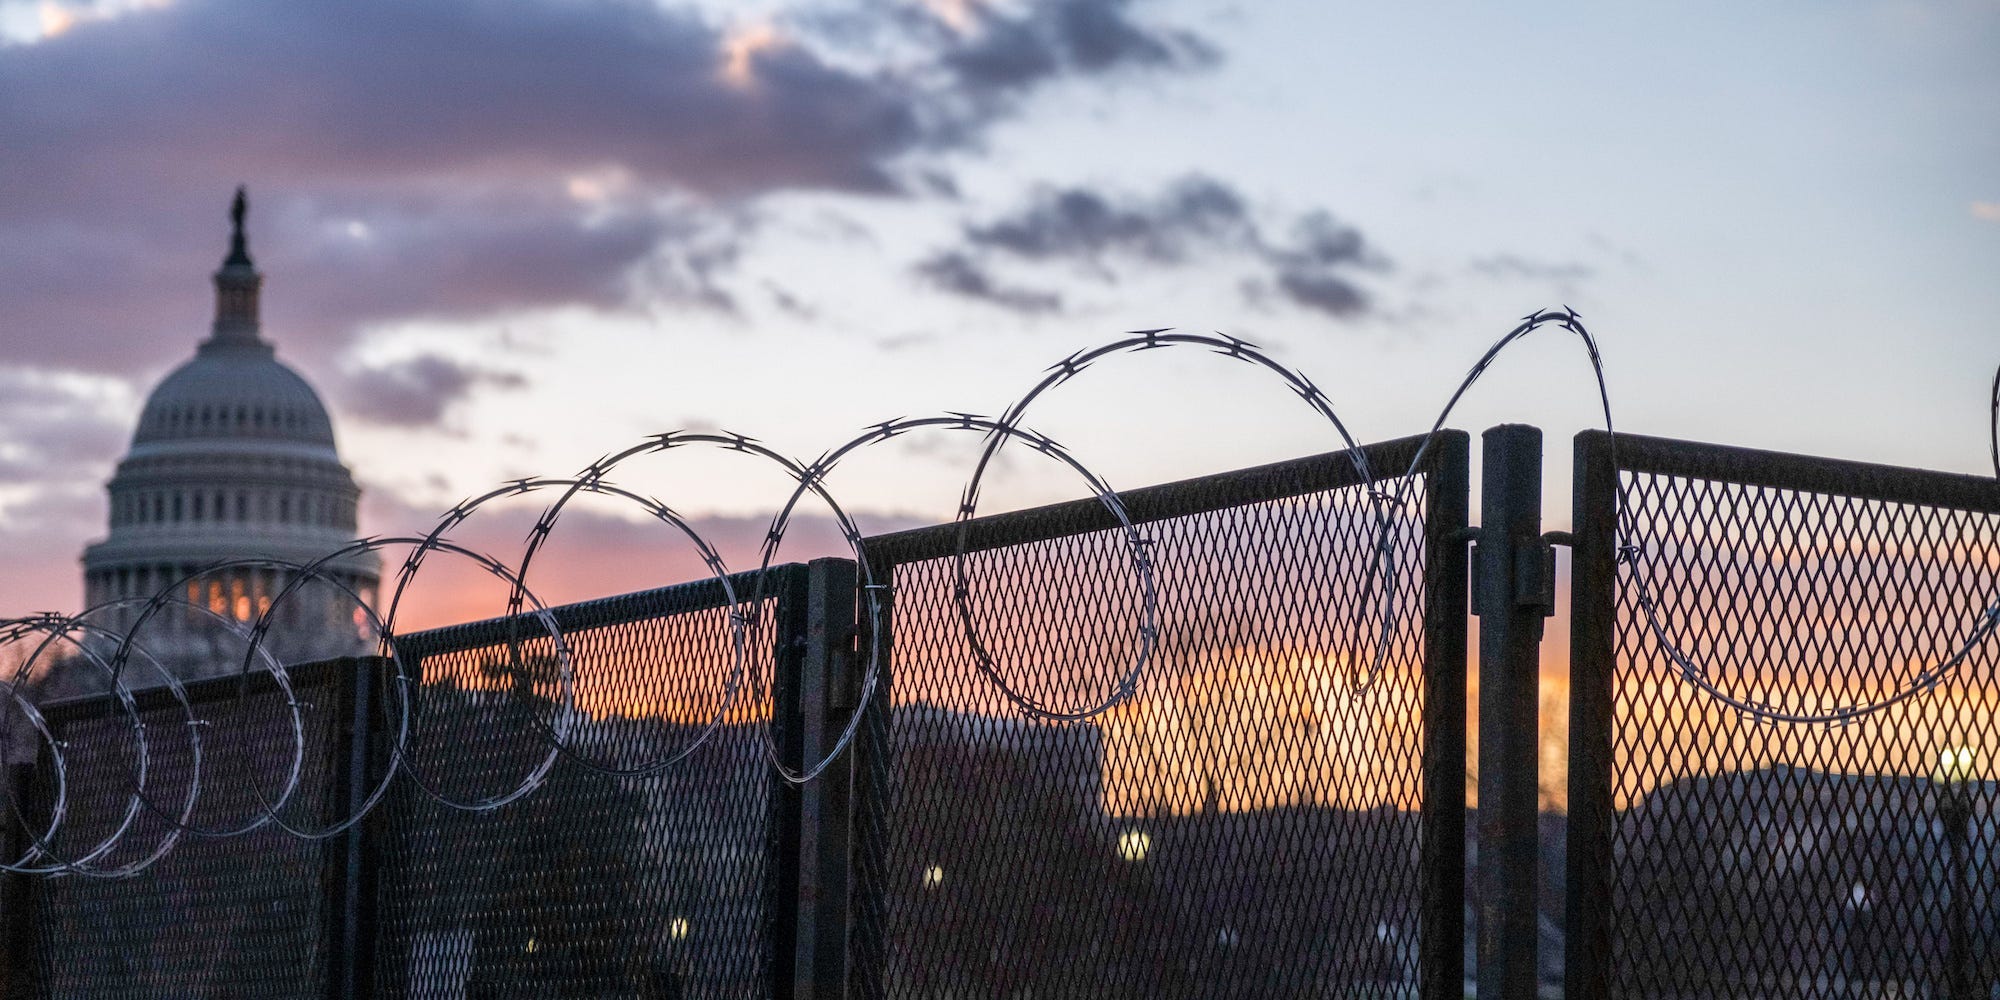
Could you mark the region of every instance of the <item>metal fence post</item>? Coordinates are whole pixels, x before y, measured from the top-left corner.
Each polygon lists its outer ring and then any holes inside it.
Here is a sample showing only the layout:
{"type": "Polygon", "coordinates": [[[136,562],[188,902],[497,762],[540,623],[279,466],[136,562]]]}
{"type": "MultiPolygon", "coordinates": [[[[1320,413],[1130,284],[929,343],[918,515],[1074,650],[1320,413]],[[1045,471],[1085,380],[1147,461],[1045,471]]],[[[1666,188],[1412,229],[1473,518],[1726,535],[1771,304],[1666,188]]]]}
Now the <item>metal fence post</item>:
{"type": "Polygon", "coordinates": [[[1479,908],[1477,927],[1478,995],[1484,1000],[1535,1000],[1538,986],[1538,652],[1547,607],[1546,548],[1540,529],[1542,436],[1538,428],[1504,424],[1483,433],[1482,519],[1475,565],[1476,613],[1480,615],[1478,788],[1479,908]]]}
{"type": "Polygon", "coordinates": [[[1618,624],[1618,471],[1612,465],[1610,438],[1599,429],[1576,435],[1576,480],[1570,524],[1576,526],[1570,573],[1570,831],[1564,912],[1564,992],[1570,996],[1605,996],[1610,992],[1612,893],[1612,685],[1618,624]]]}
{"type": "Polygon", "coordinates": [[[1617,560],[1617,471],[1612,464],[1609,438],[1603,431],[1588,431],[1576,437],[1573,500],[1574,543],[1572,548],[1568,821],[1565,917],[1565,989],[1570,997],[1602,997],[1610,993],[1612,937],[1610,931],[1614,803],[1612,787],[1617,560]]]}
{"type": "Polygon", "coordinates": [[[1468,436],[1454,431],[1439,434],[1426,471],[1425,553],[1424,776],[1422,826],[1420,995],[1428,1000],[1462,997],[1464,970],[1466,691],[1467,526],[1469,501],[1468,436]]]}
{"type": "MultiPolygon", "coordinates": [[[[16,873],[0,873],[0,964],[0,996],[23,997],[36,995],[36,939],[34,913],[35,876],[16,873]]],[[[0,780],[7,781],[12,807],[4,818],[10,824],[0,839],[0,849],[10,861],[21,859],[34,838],[25,827],[40,810],[30,808],[29,799],[34,787],[35,764],[12,764],[1,761],[0,780]]]]}
{"type": "MultiPolygon", "coordinates": [[[[845,992],[831,995],[874,1000],[887,995],[886,882],[890,769],[890,696],[893,683],[893,662],[896,562],[882,557],[878,551],[868,556],[876,613],[874,620],[858,620],[855,665],[844,686],[851,709],[865,714],[851,752],[850,836],[850,899],[843,915],[849,938],[846,948],[845,992]],[[878,657],[876,686],[866,703],[861,702],[861,682],[871,651],[878,657]]],[[[857,618],[870,606],[868,594],[857,594],[857,618]]]]}
{"type": "MultiPolygon", "coordinates": [[[[801,927],[810,921],[801,892],[802,853],[801,844],[803,791],[772,771],[769,776],[769,802],[766,835],[767,872],[764,939],[766,987],[772,997],[792,996],[800,952],[801,927]]],[[[809,619],[813,598],[807,574],[788,566],[777,589],[772,610],[774,628],[772,675],[772,734],[777,756],[788,768],[800,768],[805,751],[805,719],[801,710],[802,678],[807,671],[809,619]]]]}
{"type": "MultiPolygon", "coordinates": [[[[328,902],[336,908],[330,925],[332,962],[327,985],[330,997],[353,998],[373,995],[376,942],[374,932],[375,891],[378,865],[369,821],[358,822],[327,846],[334,887],[328,902]]],[[[341,672],[350,675],[335,697],[339,741],[335,752],[345,759],[329,795],[339,816],[350,817],[359,812],[381,775],[373,748],[374,736],[373,715],[378,697],[376,676],[386,661],[374,656],[339,660],[333,667],[338,685],[341,672]]]]}
{"type": "MultiPolygon", "coordinates": [[[[796,950],[791,993],[798,1000],[835,1000],[844,995],[846,971],[852,756],[835,762],[799,790],[796,950]]],[[[856,564],[848,559],[822,558],[808,564],[804,619],[804,651],[797,680],[801,765],[812,766],[830,753],[856,706],[848,685],[855,628],[856,564]]]]}

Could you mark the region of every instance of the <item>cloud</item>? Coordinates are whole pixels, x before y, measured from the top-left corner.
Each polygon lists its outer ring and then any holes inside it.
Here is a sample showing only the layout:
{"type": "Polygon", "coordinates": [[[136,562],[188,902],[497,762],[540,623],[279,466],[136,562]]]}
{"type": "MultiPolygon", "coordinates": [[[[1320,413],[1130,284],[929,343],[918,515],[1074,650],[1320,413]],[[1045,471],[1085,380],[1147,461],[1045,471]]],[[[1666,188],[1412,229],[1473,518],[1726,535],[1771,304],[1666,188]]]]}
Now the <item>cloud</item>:
{"type": "Polygon", "coordinates": [[[1974,201],[1971,206],[1971,213],[1974,218],[1990,222],[2000,223],[2000,202],[1974,201]]]}
{"type": "Polygon", "coordinates": [[[983,266],[964,253],[955,251],[937,254],[916,264],[916,272],[934,286],[956,295],[987,302],[1013,311],[1032,314],[1056,311],[1061,307],[1061,297],[1054,293],[999,285],[987,272],[983,266]]]}
{"type": "Polygon", "coordinates": [[[1506,252],[1473,259],[1469,266],[1473,272],[1489,278],[1567,283],[1586,279],[1595,275],[1595,269],[1582,263],[1542,261],[1506,252]]]}
{"type": "Polygon", "coordinates": [[[76,563],[82,539],[105,530],[103,484],[130,431],[126,413],[132,404],[127,387],[117,380],[30,370],[0,368],[0,552],[6,553],[6,569],[0,576],[0,615],[34,610],[75,609],[81,597],[81,578],[76,563]]]}
{"type": "Polygon", "coordinates": [[[116,411],[123,386],[111,381],[0,367],[0,486],[23,484],[73,484],[97,479],[120,451],[130,430],[116,411]]]}
{"type": "Polygon", "coordinates": [[[1344,278],[1335,275],[1287,269],[1279,272],[1276,279],[1278,292],[1296,304],[1331,316],[1342,317],[1357,315],[1367,310],[1370,301],[1360,289],[1344,278]]]}
{"type": "Polygon", "coordinates": [[[1011,304],[991,275],[989,263],[999,257],[1032,264],[1073,263],[1100,279],[1114,280],[1124,266],[1173,267],[1204,260],[1237,258],[1250,263],[1256,274],[1244,283],[1248,299],[1283,298],[1296,306],[1336,317],[1351,317],[1368,311],[1371,299],[1350,272],[1387,267],[1361,233],[1320,210],[1289,218],[1275,238],[1239,192],[1217,179],[1192,175],[1173,182],[1153,196],[1120,195],[1079,187],[1039,189],[1022,207],[995,220],[962,227],[962,247],[937,252],[917,265],[917,274],[944,290],[1030,312],[1049,311],[1062,304],[1052,297],[1011,304]]]}
{"type": "Polygon", "coordinates": [[[519,388],[527,383],[519,373],[496,370],[435,354],[425,354],[380,365],[360,367],[343,376],[341,398],[355,415],[377,423],[409,427],[431,426],[440,422],[448,409],[480,387],[519,388]]]}
{"type": "Polygon", "coordinates": [[[1300,307],[1335,317],[1352,317],[1366,312],[1371,304],[1367,294],[1344,274],[1347,269],[1377,266],[1381,263],[1358,231],[1343,225],[1321,210],[1299,217],[1292,225],[1291,240],[1275,246],[1262,246],[1258,256],[1275,272],[1277,292],[1300,307]]]}
{"type": "Polygon", "coordinates": [[[1205,49],[1193,35],[1141,25],[1125,0],[1026,0],[1003,15],[982,6],[961,31],[907,6],[867,7],[852,17],[874,23],[875,50],[842,53],[831,32],[807,17],[749,26],[719,24],[693,7],[648,1],[307,0],[277,6],[245,0],[186,0],[79,22],[30,44],[0,45],[0,134],[9,137],[0,165],[0,253],[22,263],[0,287],[0,313],[24,330],[17,362],[131,373],[177,357],[209,315],[203,279],[222,253],[221,206],[238,180],[253,187],[253,247],[271,279],[266,318],[286,346],[334,358],[362,327],[416,318],[479,319],[536,307],[686,303],[734,309],[729,281],[750,231],[736,207],[778,191],[926,197],[940,186],[936,155],[977,149],[987,131],[1030,90],[1062,79],[1127,70],[1190,69],[1205,49]],[[972,69],[981,59],[1038,46],[1052,61],[1004,81],[972,69]]]}
{"type": "Polygon", "coordinates": [[[1019,257],[1038,259],[1067,257],[1097,260],[1118,253],[1157,263],[1177,263],[1217,242],[1243,246],[1257,239],[1242,198],[1217,180],[1195,177],[1178,181],[1157,199],[1118,204],[1102,193],[1079,188],[1045,190],[1020,213],[987,225],[967,227],[965,236],[974,246],[1002,250],[1019,257]]]}
{"type": "Polygon", "coordinates": [[[1190,32],[1147,26],[1131,18],[1129,0],[1058,0],[1029,6],[1025,12],[1009,15],[990,5],[969,3],[928,10],[960,43],[947,50],[943,61],[966,93],[976,98],[1004,98],[1063,74],[1099,74],[1133,68],[1187,70],[1205,68],[1217,62],[1220,54],[1206,41],[1190,32]]]}

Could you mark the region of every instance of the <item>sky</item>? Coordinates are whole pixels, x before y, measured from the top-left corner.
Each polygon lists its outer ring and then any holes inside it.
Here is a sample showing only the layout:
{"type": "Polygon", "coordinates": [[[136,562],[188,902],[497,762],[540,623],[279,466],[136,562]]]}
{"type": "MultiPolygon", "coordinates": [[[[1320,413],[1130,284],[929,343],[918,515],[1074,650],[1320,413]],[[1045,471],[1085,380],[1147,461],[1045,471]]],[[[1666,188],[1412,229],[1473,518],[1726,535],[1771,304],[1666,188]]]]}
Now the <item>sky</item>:
{"type": "MultiPolygon", "coordinates": [[[[250,187],[250,247],[265,275],[264,332],[326,397],[372,533],[419,531],[452,502],[514,476],[563,475],[660,430],[724,428],[808,458],[889,417],[1002,410],[1052,362],[1133,329],[1169,326],[1245,337],[1314,379],[1363,441],[1420,433],[1485,346],[1534,309],[1572,305],[1600,340],[1620,430],[1970,472],[1986,472],[1986,396],[2000,337],[2000,1],[1374,5],[1176,0],[924,0],[842,3],[134,0],[0,5],[0,614],[77,608],[81,547],[105,532],[104,488],[148,389],[206,335],[234,186],[250,187]]],[[[1161,351],[1104,364],[1037,403],[1028,420],[1120,488],[1338,448],[1333,430],[1268,375],[1198,351],[1161,351]]],[[[1451,421],[1466,430],[1524,421],[1547,431],[1550,526],[1566,524],[1568,437],[1601,423],[1583,351],[1551,330],[1504,355],[1451,421]]],[[[685,542],[607,499],[584,501],[536,572],[550,602],[702,576],[685,542]]],[[[671,453],[621,470],[620,482],[665,499],[744,566],[788,480],[737,455],[671,453]]],[[[939,433],[864,452],[829,483],[867,531],[949,519],[970,466],[972,435],[939,433]]],[[[1071,473],[1026,455],[1001,466],[987,494],[994,508],[1081,496],[1071,473]]],[[[838,549],[815,511],[786,557],[838,549]]],[[[480,538],[513,545],[520,531],[496,511],[480,538]]]]}

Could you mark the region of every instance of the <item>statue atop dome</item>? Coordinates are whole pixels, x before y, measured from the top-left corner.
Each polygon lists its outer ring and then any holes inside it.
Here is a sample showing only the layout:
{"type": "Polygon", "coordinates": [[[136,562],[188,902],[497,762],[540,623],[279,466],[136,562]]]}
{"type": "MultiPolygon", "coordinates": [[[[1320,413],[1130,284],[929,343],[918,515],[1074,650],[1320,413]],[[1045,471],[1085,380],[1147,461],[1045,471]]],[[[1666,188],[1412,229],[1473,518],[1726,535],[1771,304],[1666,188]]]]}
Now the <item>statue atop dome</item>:
{"type": "Polygon", "coordinates": [[[232,239],[230,252],[224,263],[224,267],[235,266],[253,267],[247,251],[247,242],[245,232],[245,221],[247,214],[247,185],[238,185],[230,211],[230,217],[232,221],[232,239]]]}

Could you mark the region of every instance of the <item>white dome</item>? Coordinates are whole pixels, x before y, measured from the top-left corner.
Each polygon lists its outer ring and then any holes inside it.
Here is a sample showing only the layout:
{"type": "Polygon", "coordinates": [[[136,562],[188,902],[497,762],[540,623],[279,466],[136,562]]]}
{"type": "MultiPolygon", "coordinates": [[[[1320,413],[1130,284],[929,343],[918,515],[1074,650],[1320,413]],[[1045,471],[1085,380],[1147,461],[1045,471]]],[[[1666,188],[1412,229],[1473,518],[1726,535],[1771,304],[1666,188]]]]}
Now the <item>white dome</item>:
{"type": "Polygon", "coordinates": [[[213,341],[203,344],[197,356],[170,373],[153,391],[144,408],[133,438],[134,450],[154,443],[226,440],[258,440],[319,446],[332,453],[334,442],[331,421],[317,394],[294,370],[276,360],[269,344],[213,341]]]}

